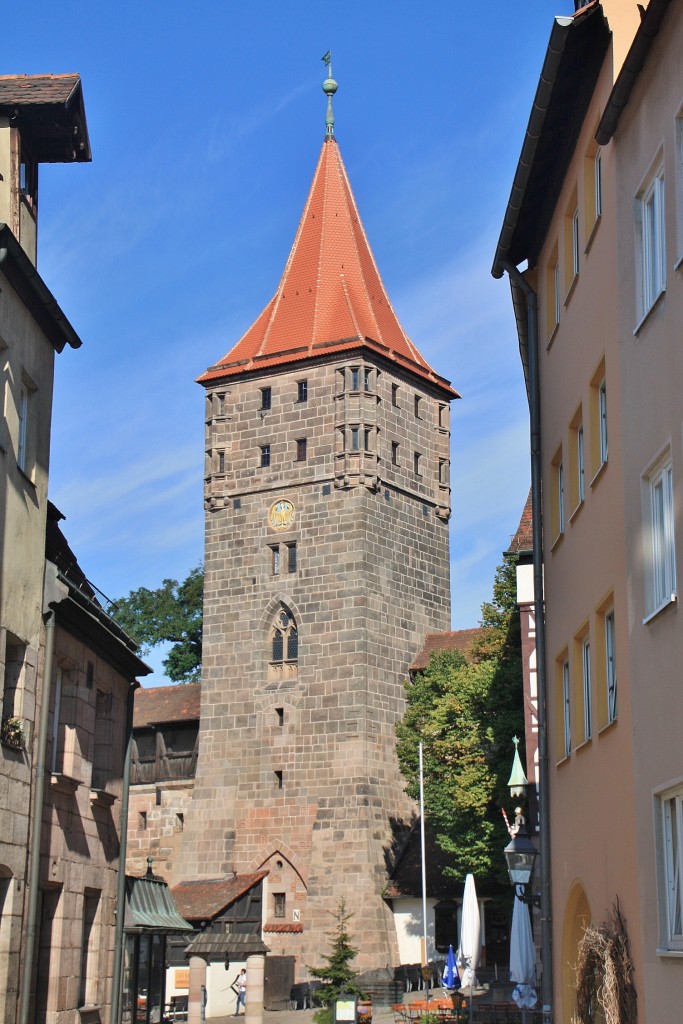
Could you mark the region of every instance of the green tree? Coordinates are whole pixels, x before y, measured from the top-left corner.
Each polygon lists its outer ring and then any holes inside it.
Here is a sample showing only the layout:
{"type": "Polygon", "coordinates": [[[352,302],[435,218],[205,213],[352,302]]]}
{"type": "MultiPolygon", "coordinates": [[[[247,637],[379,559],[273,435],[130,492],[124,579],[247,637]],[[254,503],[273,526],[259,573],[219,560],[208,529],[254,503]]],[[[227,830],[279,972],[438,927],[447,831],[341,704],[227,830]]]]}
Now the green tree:
{"type": "Polygon", "coordinates": [[[308,970],[312,977],[320,980],[324,983],[316,990],[315,999],[324,1005],[314,1015],[315,1024],[332,1024],[333,1016],[332,1004],[341,993],[347,993],[359,996],[363,995],[355,980],[359,975],[350,966],[358,951],[353,945],[348,926],[353,915],[347,911],[345,900],[341,898],[336,910],[332,915],[336,923],[334,929],[327,934],[330,945],[330,953],[322,956],[325,966],[317,968],[308,966],[308,970]]]}
{"type": "Polygon", "coordinates": [[[467,659],[458,652],[443,652],[433,655],[426,670],[407,686],[407,711],[397,729],[397,753],[409,794],[416,800],[419,794],[419,742],[423,743],[425,814],[433,827],[437,843],[450,856],[451,866],[445,870],[461,881],[467,872],[504,881],[505,870],[500,851],[506,835],[499,808],[509,799],[506,785],[512,760],[511,738],[514,734],[523,735],[522,667],[519,616],[515,601],[515,578],[516,556],[507,556],[495,575],[492,601],[483,605],[481,625],[487,628],[481,640],[475,643],[467,659]]]}
{"type": "Polygon", "coordinates": [[[114,618],[141,646],[141,654],[163,642],[169,642],[173,645],[163,663],[166,676],[176,682],[191,682],[199,680],[201,674],[204,572],[201,565],[193,569],[182,583],[167,578],[157,590],[150,590],[143,587],[114,602],[112,613],[114,618]]]}

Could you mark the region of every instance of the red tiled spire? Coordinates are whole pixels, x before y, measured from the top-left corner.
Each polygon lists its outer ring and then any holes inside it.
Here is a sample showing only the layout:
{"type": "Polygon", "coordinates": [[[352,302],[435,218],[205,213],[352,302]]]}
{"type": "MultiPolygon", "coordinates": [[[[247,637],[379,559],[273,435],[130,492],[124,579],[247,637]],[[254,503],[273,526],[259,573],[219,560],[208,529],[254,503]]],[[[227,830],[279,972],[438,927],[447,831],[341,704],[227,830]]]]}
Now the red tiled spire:
{"type": "Polygon", "coordinates": [[[203,384],[251,371],[271,368],[308,358],[361,348],[369,348],[435,384],[452,396],[459,397],[447,381],[432,370],[405,333],[388,298],[362,225],[337,143],[332,135],[324,141],[312,184],[294,242],[276,293],[258,318],[226,356],[198,379],[203,384]]]}

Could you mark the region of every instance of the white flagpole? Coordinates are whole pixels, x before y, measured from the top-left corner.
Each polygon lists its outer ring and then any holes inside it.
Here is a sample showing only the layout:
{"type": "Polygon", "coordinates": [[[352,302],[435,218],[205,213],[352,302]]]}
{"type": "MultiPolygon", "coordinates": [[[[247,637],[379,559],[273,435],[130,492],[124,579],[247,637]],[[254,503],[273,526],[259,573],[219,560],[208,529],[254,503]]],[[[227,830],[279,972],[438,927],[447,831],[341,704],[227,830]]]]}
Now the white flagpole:
{"type": "Polygon", "coordinates": [[[423,773],[423,749],[421,741],[419,747],[419,770],[420,804],[421,842],[421,863],[422,885],[422,905],[423,927],[423,945],[422,958],[423,964],[427,964],[427,918],[426,895],[426,871],[425,838],[424,796],[423,773]]]}

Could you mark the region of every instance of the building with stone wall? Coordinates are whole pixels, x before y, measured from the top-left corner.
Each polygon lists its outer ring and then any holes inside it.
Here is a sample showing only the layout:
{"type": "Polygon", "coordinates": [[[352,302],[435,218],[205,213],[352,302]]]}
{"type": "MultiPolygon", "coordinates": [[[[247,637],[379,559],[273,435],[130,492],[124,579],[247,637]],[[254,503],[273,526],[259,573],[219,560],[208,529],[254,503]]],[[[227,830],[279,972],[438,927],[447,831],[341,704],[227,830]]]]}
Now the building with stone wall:
{"type": "Polygon", "coordinates": [[[128,711],[135,676],[148,671],[135,655],[135,646],[103,611],[60,531],[61,514],[47,500],[55,354],[82,343],[37,270],[39,164],[90,160],[90,151],[79,75],[0,76],[0,352],[4,417],[0,425],[0,822],[0,1022],[52,1024],[69,1020],[102,1021],[108,1016],[114,960],[115,903],[122,824],[123,763],[128,711]]]}
{"type": "Polygon", "coordinates": [[[171,887],[176,882],[175,863],[190,811],[197,760],[200,704],[200,684],[195,683],[138,690],[135,697],[126,869],[129,875],[140,876],[146,872],[148,856],[153,858],[155,873],[161,874],[171,887]]]}
{"type": "MultiPolygon", "coordinates": [[[[402,329],[383,286],[358,213],[330,122],[296,238],[275,296],[234,348],[199,379],[206,391],[206,525],[203,671],[199,752],[191,810],[174,868],[175,880],[209,879],[265,871],[265,919],[301,926],[278,934],[278,952],[296,957],[298,976],[318,961],[333,912],[343,897],[352,913],[360,970],[399,962],[395,928],[384,894],[393,860],[415,815],[396,761],[394,728],[404,709],[404,679],[426,633],[449,628],[450,404],[457,392],[428,365],[402,329]]],[[[324,85],[330,94],[337,88],[330,78],[324,85]]]]}

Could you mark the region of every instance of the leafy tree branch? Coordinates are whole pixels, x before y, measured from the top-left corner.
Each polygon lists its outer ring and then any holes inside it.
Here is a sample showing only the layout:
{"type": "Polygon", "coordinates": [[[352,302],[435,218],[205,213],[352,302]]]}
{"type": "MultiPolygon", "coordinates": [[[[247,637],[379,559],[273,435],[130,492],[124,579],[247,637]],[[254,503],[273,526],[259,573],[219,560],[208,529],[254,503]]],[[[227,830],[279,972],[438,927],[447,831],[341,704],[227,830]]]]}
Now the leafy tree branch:
{"type": "Polygon", "coordinates": [[[201,673],[204,571],[201,565],[191,570],[186,579],[180,583],[173,579],[164,579],[160,588],[153,590],[143,587],[114,602],[113,617],[141,646],[142,654],[161,643],[169,642],[173,645],[163,663],[166,675],[175,682],[190,682],[199,680],[201,673]]]}

